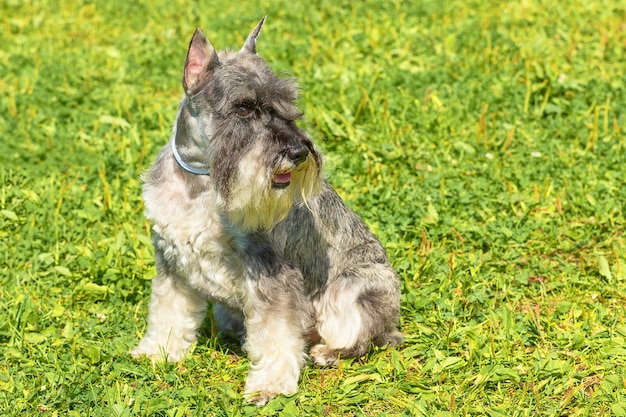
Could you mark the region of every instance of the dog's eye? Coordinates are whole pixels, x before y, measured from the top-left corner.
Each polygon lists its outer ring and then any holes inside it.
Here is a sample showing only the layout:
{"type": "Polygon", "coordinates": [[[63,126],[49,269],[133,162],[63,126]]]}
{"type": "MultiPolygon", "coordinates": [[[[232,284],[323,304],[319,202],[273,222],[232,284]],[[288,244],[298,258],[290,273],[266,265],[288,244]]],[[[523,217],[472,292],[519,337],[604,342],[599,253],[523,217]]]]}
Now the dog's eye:
{"type": "Polygon", "coordinates": [[[254,103],[248,102],[244,102],[235,107],[235,112],[237,116],[242,117],[247,117],[251,115],[254,111],[255,107],[254,103]]]}

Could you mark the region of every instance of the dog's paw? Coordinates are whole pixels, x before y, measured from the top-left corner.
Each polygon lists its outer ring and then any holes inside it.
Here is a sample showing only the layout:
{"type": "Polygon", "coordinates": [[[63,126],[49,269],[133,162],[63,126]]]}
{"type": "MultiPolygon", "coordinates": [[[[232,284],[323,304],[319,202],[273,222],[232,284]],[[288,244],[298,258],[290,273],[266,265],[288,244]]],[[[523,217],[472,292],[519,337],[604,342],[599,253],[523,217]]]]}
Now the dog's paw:
{"type": "Polygon", "coordinates": [[[153,362],[166,361],[167,357],[164,351],[153,352],[142,348],[139,346],[130,351],[130,355],[136,360],[140,360],[144,357],[148,358],[153,362]]]}
{"type": "Polygon", "coordinates": [[[244,396],[248,402],[252,403],[258,406],[262,406],[274,398],[280,395],[290,396],[296,393],[298,389],[297,383],[298,379],[288,378],[281,378],[265,381],[248,378],[244,392],[244,396]]]}
{"type": "Polygon", "coordinates": [[[153,346],[146,346],[141,344],[130,351],[131,356],[139,361],[144,356],[148,358],[153,362],[180,362],[184,358],[185,352],[173,352],[167,351],[161,346],[151,347],[153,346]]]}
{"type": "Polygon", "coordinates": [[[309,353],[311,358],[316,365],[321,366],[331,366],[339,364],[339,355],[337,350],[329,348],[326,344],[317,344],[311,348],[309,353]]]}
{"type": "Polygon", "coordinates": [[[247,402],[251,403],[259,407],[267,404],[271,400],[281,395],[290,396],[296,393],[298,391],[288,392],[273,392],[265,390],[261,392],[254,392],[244,393],[244,396],[247,402]]]}
{"type": "Polygon", "coordinates": [[[246,401],[255,405],[259,407],[266,405],[269,401],[278,396],[280,394],[268,393],[255,393],[251,394],[245,394],[246,401]]]}

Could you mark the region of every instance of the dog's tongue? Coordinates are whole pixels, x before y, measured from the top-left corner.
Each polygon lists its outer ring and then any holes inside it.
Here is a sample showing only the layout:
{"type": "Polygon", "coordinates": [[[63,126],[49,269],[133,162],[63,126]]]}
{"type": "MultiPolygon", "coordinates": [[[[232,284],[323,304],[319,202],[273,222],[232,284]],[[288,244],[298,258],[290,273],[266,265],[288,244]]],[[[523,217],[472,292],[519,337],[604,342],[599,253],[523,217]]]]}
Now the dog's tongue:
{"type": "Polygon", "coordinates": [[[287,172],[289,173],[280,174],[276,174],[275,177],[275,182],[279,184],[282,184],[289,183],[291,179],[291,173],[287,172]]]}

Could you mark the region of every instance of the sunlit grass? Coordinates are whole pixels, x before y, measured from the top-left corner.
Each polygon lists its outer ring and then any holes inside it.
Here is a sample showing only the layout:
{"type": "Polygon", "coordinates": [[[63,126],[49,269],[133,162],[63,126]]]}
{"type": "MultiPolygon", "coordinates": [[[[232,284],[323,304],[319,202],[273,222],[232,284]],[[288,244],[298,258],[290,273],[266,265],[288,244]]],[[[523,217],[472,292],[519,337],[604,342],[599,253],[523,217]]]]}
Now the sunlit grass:
{"type": "Polygon", "coordinates": [[[508,416],[551,416],[626,415],[626,251],[624,206],[626,199],[626,8],[620,1],[555,3],[534,1],[492,2],[267,2],[190,5],[183,2],[43,2],[8,1],[0,4],[0,133],[0,409],[3,415],[137,416],[237,415],[420,416],[473,415],[508,416]],[[276,71],[300,78],[306,126],[325,153],[325,173],[341,194],[380,237],[402,279],[404,346],[347,361],[336,368],[305,367],[298,395],[277,399],[261,410],[242,402],[241,393],[248,362],[233,342],[217,339],[208,321],[202,339],[181,365],[134,362],[127,353],[144,332],[150,284],[154,271],[149,224],[143,219],[140,176],[167,140],[182,91],[180,81],[186,45],[195,27],[200,25],[217,48],[238,47],[250,29],[267,13],[268,20],[257,48],[276,71]]]}

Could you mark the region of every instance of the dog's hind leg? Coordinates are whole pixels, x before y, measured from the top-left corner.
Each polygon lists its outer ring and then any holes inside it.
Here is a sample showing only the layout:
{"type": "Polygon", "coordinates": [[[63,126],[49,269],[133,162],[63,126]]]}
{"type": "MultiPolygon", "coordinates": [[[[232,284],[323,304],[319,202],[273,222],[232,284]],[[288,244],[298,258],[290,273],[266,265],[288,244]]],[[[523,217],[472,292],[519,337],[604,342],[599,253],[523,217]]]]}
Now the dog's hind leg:
{"type": "Polygon", "coordinates": [[[137,347],[130,352],[136,359],[144,355],[156,361],[165,359],[172,362],[180,361],[197,338],[197,333],[204,319],[207,307],[207,301],[201,294],[187,286],[182,279],[161,272],[153,281],[147,329],[143,338],[137,347]]]}
{"type": "Polygon", "coordinates": [[[320,343],[313,346],[310,351],[310,356],[315,363],[322,366],[337,364],[341,358],[358,357],[367,353],[370,348],[370,343],[380,346],[392,346],[402,343],[403,337],[397,328],[399,316],[397,299],[400,294],[388,283],[395,281],[395,274],[388,266],[375,264],[361,267],[357,266],[343,272],[329,283],[324,293],[314,301],[317,331],[321,339],[320,343]]]}

